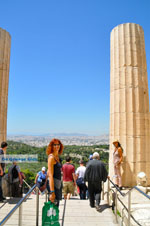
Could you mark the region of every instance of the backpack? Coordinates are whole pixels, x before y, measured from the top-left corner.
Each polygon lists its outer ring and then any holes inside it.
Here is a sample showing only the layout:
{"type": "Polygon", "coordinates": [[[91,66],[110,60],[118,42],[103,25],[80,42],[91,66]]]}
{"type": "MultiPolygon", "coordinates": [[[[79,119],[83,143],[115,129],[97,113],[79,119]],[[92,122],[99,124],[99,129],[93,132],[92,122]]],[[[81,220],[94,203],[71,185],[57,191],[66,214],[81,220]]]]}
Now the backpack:
{"type": "Polygon", "coordinates": [[[12,180],[18,178],[19,176],[18,177],[18,172],[16,168],[16,165],[15,165],[12,170],[12,180]]]}
{"type": "Polygon", "coordinates": [[[84,179],[85,178],[81,177],[77,179],[76,182],[77,186],[79,186],[83,184],[84,184],[84,179]]]}

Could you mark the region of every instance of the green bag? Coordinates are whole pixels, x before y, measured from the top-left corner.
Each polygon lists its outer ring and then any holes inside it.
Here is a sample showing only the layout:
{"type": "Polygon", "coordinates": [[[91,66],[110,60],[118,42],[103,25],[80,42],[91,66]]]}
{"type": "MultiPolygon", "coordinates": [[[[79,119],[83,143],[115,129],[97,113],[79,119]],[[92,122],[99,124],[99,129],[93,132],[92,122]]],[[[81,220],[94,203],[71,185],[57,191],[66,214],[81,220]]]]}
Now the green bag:
{"type": "Polygon", "coordinates": [[[57,206],[53,203],[50,201],[46,202],[45,201],[42,211],[42,226],[60,226],[59,219],[59,210],[57,206]]]}

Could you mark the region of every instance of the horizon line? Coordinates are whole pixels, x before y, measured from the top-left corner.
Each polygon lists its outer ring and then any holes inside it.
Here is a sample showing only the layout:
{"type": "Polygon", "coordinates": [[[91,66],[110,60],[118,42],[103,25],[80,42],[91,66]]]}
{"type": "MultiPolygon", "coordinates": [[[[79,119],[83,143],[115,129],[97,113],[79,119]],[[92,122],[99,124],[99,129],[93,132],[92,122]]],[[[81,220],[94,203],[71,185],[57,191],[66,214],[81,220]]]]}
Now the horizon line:
{"type": "Polygon", "coordinates": [[[19,133],[7,133],[7,136],[13,136],[11,135],[16,136],[51,136],[49,137],[57,135],[55,136],[99,136],[97,137],[102,136],[109,136],[109,133],[105,133],[97,135],[95,134],[78,133],[74,132],[68,133],[70,132],[66,133],[68,132],[64,133],[66,132],[62,133],[64,132],[56,133],[58,132],[54,133],[32,133],[24,132],[26,133],[21,132],[19,133]]]}

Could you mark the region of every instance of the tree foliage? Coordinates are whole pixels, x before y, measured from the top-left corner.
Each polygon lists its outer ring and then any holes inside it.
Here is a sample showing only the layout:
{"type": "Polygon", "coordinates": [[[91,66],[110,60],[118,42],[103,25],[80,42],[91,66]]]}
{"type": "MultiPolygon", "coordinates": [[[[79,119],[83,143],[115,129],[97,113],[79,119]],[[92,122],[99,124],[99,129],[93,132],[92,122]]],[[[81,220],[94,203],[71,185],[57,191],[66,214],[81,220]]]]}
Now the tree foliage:
{"type": "MultiPolygon", "coordinates": [[[[27,183],[33,186],[36,174],[40,171],[43,166],[47,167],[47,162],[46,147],[34,147],[23,143],[11,141],[8,141],[7,155],[8,154],[37,154],[38,156],[38,163],[19,163],[18,165],[20,166],[21,170],[25,174],[27,183]]],[[[66,156],[70,155],[72,159],[72,164],[74,164],[76,169],[79,165],[79,161],[80,159],[84,160],[85,164],[87,163],[89,159],[89,155],[94,153],[95,151],[99,153],[100,154],[100,158],[103,162],[107,164],[108,163],[109,151],[108,153],[109,146],[107,145],[100,145],[86,146],[66,145],[64,148],[63,154],[61,155],[62,163],[65,163],[66,156]]],[[[11,164],[7,164],[7,170],[10,165],[11,164]]]]}

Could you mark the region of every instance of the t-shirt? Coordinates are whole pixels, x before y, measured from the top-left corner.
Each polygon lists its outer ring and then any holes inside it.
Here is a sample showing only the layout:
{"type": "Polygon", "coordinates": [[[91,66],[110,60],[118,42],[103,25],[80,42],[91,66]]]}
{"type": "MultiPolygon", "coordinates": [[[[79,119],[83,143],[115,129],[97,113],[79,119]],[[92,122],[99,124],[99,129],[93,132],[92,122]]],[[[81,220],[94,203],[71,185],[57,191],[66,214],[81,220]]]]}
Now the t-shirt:
{"type": "Polygon", "coordinates": [[[71,174],[75,173],[75,168],[72,164],[68,163],[65,163],[62,167],[63,177],[63,181],[67,182],[68,181],[73,181],[73,175],[71,174]]]}
{"type": "Polygon", "coordinates": [[[40,182],[42,182],[46,180],[46,178],[47,172],[43,173],[41,170],[39,173],[38,171],[38,177],[37,181],[40,182]]]}
{"type": "Polygon", "coordinates": [[[80,177],[84,178],[84,176],[86,168],[85,166],[81,166],[77,168],[76,173],[77,174],[79,175],[78,178],[82,178],[80,177]]]}

